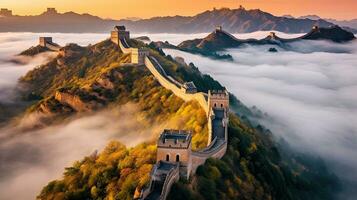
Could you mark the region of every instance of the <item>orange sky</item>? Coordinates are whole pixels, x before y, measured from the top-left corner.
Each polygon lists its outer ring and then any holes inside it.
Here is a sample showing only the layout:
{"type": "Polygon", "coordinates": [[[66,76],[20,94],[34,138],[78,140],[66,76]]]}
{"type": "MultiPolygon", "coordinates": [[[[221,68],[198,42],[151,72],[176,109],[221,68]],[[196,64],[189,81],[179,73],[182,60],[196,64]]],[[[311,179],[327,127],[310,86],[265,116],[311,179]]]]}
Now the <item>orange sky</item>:
{"type": "Polygon", "coordinates": [[[298,16],[310,14],[316,14],[326,18],[347,19],[357,18],[357,0],[268,0],[170,0],[83,0],[0,0],[0,7],[12,9],[15,14],[24,15],[40,14],[47,7],[56,7],[60,12],[73,11],[81,13],[90,13],[101,17],[118,19],[128,17],[137,17],[146,18],[154,16],[179,15],[192,15],[210,9],[224,7],[237,8],[241,3],[246,9],[258,8],[262,10],[270,12],[276,15],[290,14],[294,16],[298,16]]]}

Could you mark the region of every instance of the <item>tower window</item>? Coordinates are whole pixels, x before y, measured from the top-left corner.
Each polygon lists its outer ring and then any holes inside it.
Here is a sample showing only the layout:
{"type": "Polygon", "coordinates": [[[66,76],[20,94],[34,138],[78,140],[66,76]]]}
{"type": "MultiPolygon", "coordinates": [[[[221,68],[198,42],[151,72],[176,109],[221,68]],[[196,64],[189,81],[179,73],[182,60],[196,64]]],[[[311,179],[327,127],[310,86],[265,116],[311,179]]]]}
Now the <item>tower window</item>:
{"type": "Polygon", "coordinates": [[[166,161],[169,161],[169,154],[167,154],[166,157],[166,161]]]}
{"type": "Polygon", "coordinates": [[[221,104],[221,108],[223,108],[223,104],[221,104]]]}
{"type": "Polygon", "coordinates": [[[176,162],[180,162],[180,160],[179,155],[176,155],[176,162]]]}
{"type": "Polygon", "coordinates": [[[216,103],[215,102],[214,107],[217,107],[216,103]]]}

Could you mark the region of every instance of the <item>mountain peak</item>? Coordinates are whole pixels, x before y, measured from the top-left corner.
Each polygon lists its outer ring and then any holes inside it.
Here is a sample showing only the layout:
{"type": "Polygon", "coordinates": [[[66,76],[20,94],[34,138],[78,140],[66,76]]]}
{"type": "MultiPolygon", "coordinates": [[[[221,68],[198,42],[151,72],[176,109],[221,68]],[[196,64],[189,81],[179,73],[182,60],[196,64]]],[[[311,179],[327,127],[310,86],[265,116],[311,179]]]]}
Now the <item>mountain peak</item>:
{"type": "Polygon", "coordinates": [[[334,26],[326,27],[322,27],[314,26],[312,30],[306,35],[302,38],[305,39],[321,39],[330,40],[336,42],[346,42],[355,39],[355,38],[354,34],[350,32],[343,29],[337,25],[332,25],[334,26]]]}

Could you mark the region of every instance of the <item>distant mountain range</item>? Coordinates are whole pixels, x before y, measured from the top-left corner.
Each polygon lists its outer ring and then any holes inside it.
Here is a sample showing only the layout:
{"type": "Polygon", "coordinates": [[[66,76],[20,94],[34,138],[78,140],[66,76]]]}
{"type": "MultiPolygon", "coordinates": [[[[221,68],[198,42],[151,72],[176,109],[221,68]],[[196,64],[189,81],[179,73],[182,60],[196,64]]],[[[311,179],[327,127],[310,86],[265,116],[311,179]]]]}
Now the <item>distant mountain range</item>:
{"type": "MultiPolygon", "coordinates": [[[[328,18],[323,18],[317,15],[304,15],[306,16],[301,16],[296,19],[303,19],[320,20],[324,20],[333,23],[342,27],[347,27],[353,29],[357,29],[357,17],[356,19],[348,20],[339,20],[328,18]]],[[[282,17],[293,18],[294,18],[293,16],[289,15],[285,15],[282,17]]]]}
{"type": "MultiPolygon", "coordinates": [[[[226,8],[209,10],[194,16],[178,16],[156,17],[148,19],[126,19],[120,20],[104,19],[88,14],[78,14],[73,12],[59,13],[54,8],[50,8],[45,12],[36,16],[17,16],[13,15],[0,17],[0,32],[76,32],[74,33],[89,32],[97,33],[104,32],[108,32],[115,25],[121,24],[124,25],[133,32],[140,33],[144,32],[153,33],[194,33],[211,32],[218,24],[231,33],[246,33],[248,32],[274,30],[289,33],[305,33],[310,31],[311,27],[315,26],[324,27],[328,27],[335,24],[322,19],[315,20],[309,19],[300,19],[285,17],[279,17],[257,9],[251,10],[247,10],[243,8],[235,9],[230,9],[226,8]]],[[[351,29],[354,33],[357,31],[351,29]]]]}
{"type": "Polygon", "coordinates": [[[331,27],[325,28],[315,27],[308,33],[298,38],[286,39],[276,36],[274,32],[262,39],[246,39],[242,40],[235,37],[229,33],[221,29],[216,30],[204,38],[184,41],[177,46],[181,49],[188,50],[199,50],[208,51],[208,52],[221,50],[223,49],[237,47],[244,44],[259,45],[270,44],[282,46],[287,43],[292,42],[303,40],[328,40],[334,42],[340,43],[344,42],[348,42],[355,39],[355,37],[352,33],[345,30],[336,25],[331,27]]]}
{"type": "MultiPolygon", "coordinates": [[[[222,59],[233,60],[232,56],[228,54],[219,54],[216,52],[229,48],[234,48],[239,47],[246,44],[251,45],[276,45],[282,48],[287,49],[291,49],[289,43],[298,41],[307,40],[325,40],[338,43],[342,43],[351,41],[356,39],[353,33],[350,32],[343,29],[337,25],[325,28],[314,27],[306,34],[300,37],[296,38],[286,39],[278,37],[273,31],[266,37],[262,39],[239,39],[232,35],[226,31],[218,28],[207,36],[201,39],[197,39],[189,40],[184,41],[177,46],[172,45],[167,42],[153,42],[152,44],[159,48],[171,48],[189,52],[191,53],[195,53],[214,58],[215,59],[222,59]]],[[[268,51],[277,52],[276,48],[272,48],[268,51]]]]}

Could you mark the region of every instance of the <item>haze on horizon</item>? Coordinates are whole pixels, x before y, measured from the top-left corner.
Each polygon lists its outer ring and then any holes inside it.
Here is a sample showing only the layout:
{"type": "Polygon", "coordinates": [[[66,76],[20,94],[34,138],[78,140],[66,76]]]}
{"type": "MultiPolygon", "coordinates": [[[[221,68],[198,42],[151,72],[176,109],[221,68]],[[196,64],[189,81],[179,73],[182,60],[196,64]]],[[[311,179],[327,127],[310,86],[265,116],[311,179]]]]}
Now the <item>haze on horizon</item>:
{"type": "Polygon", "coordinates": [[[0,7],[11,9],[15,15],[36,15],[41,13],[48,7],[55,7],[60,12],[65,12],[72,11],[80,13],[89,13],[104,18],[120,19],[130,17],[148,18],[158,16],[172,16],[176,15],[191,16],[201,12],[214,8],[220,8],[224,7],[231,8],[238,8],[241,4],[247,9],[260,9],[278,16],[288,14],[296,17],[306,15],[314,14],[324,18],[332,18],[340,20],[345,19],[352,19],[357,18],[356,9],[357,11],[357,2],[354,0],[340,0],[338,4],[333,0],[290,0],[288,4],[285,0],[200,0],[196,0],[194,4],[189,0],[181,0],[174,3],[168,0],[138,0],[134,1],[130,0],[87,0],[84,4],[82,1],[64,0],[60,1],[46,0],[1,0],[0,7]]]}

